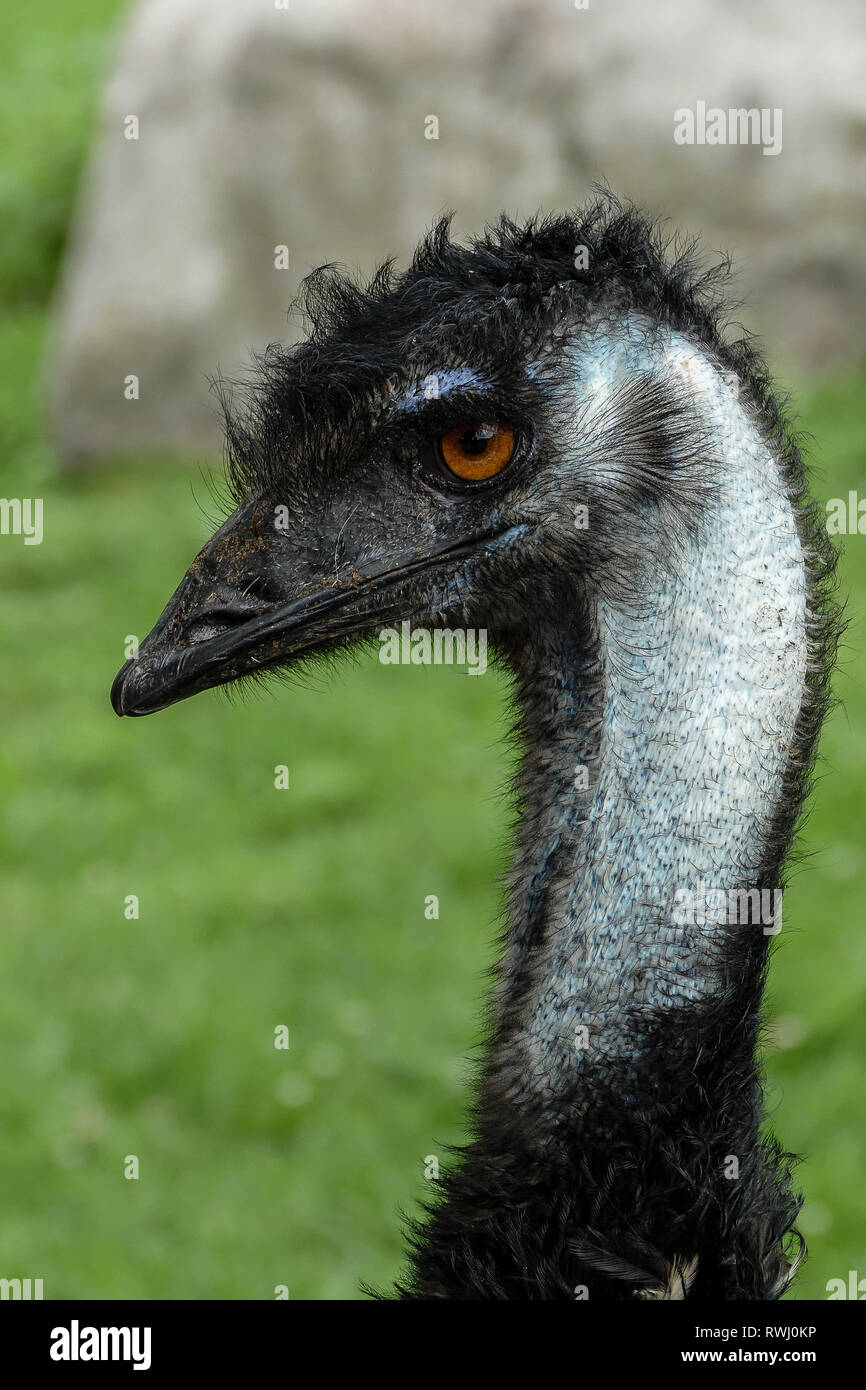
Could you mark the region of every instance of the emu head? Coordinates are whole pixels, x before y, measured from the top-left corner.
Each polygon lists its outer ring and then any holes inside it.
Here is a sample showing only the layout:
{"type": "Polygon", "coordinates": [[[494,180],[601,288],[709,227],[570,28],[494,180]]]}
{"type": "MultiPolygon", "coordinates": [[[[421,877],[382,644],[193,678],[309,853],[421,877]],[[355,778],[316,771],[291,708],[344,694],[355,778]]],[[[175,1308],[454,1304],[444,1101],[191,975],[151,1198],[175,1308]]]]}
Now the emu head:
{"type": "Polygon", "coordinates": [[[646,343],[660,326],[657,309],[628,316],[636,301],[622,274],[637,263],[652,302],[659,292],[645,258],[655,256],[657,280],[667,272],[640,219],[622,212],[594,232],[598,211],[579,230],[590,243],[591,275],[575,266],[573,218],[518,228],[506,221],[467,248],[452,244],[444,222],[422,243],[410,269],[398,278],[386,266],[364,290],[327,268],[310,278],[302,298],[312,326],[308,340],[292,350],[268,349],[242,410],[226,400],[228,462],[236,509],[198,555],[153,630],[114,682],[112,701],[117,714],[147,714],[200,691],[352,643],[404,618],[416,626],[486,628],[502,652],[524,650],[567,591],[573,620],[605,582],[639,586],[641,573],[686,520],[698,474],[682,475],[699,448],[677,384],[647,364],[646,343]],[[659,508],[668,511],[668,525],[657,525],[659,508]]]}

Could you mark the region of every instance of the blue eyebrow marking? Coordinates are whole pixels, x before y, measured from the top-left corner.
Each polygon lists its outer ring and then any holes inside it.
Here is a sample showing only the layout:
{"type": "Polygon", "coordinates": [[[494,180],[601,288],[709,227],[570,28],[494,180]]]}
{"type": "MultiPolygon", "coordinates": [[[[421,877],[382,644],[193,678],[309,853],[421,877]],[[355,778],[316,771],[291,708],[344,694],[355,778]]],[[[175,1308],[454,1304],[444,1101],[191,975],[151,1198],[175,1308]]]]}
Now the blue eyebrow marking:
{"type": "Polygon", "coordinates": [[[415,413],[431,400],[440,400],[455,392],[471,388],[479,390],[490,390],[490,383],[469,367],[460,367],[432,373],[414,383],[393,402],[390,412],[401,415],[415,413]]]}

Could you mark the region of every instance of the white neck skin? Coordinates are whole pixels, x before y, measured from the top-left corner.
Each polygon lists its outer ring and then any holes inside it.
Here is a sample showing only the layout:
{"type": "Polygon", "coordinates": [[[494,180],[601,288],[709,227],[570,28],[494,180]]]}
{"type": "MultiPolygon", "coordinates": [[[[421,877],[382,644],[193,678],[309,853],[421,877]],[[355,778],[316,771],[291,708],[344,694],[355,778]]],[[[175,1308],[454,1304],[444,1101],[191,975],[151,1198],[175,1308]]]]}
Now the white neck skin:
{"type": "Polygon", "coordinates": [[[725,380],[702,352],[677,333],[648,333],[637,319],[597,329],[574,353],[575,383],[584,431],[612,405],[624,376],[663,370],[688,395],[712,445],[714,494],[693,537],[685,541],[674,566],[648,566],[639,598],[618,595],[615,585],[600,585],[589,600],[596,641],[592,668],[586,665],[566,615],[533,654],[532,680],[545,713],[527,751],[522,780],[526,809],[511,877],[511,920],[499,994],[501,1009],[519,988],[521,1017],[504,1062],[513,1093],[557,1094],[584,1063],[631,1055],[641,1035],[627,1024],[637,1010],[664,1010],[676,1030],[678,1015],[718,987],[715,947],[732,933],[761,931],[760,924],[725,925],[714,919],[676,923],[681,894],[746,889],[756,883],[789,759],[804,689],[807,656],[805,567],[794,515],[777,462],[736,396],[736,384],[725,380]],[[587,768],[588,789],[576,787],[581,765],[587,768]]]}

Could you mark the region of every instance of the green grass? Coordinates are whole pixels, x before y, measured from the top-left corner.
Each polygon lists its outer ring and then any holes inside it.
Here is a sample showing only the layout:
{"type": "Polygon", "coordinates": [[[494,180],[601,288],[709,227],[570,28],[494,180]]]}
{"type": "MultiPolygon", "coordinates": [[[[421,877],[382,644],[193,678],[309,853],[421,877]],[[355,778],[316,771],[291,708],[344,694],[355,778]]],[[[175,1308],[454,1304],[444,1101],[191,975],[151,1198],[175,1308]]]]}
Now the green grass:
{"type": "MultiPolygon", "coordinates": [[[[215,692],[147,721],[116,721],[106,699],[128,633],[143,637],[208,529],[193,494],[196,473],[170,460],[126,461],[91,477],[61,478],[42,433],[38,390],[49,296],[115,3],[71,3],[27,10],[4,49],[2,198],[19,223],[0,246],[0,297],[10,309],[0,331],[0,492],[45,498],[45,541],[39,548],[2,538],[3,656],[0,671],[1,902],[0,1276],[43,1277],[46,1297],[270,1298],[281,1283],[296,1297],[355,1298],[361,1278],[385,1286],[401,1265],[398,1211],[425,1193],[424,1158],[465,1137],[466,1076],[491,957],[506,824],[503,690],[494,675],[471,680],[446,670],[346,666],[336,680],[234,705],[215,692]],[[291,790],[274,790],[274,765],[290,765],[291,790]],[[291,1029],[289,1052],[273,1049],[274,1027],[291,1029]],[[440,920],[425,920],[424,898],[439,895],[440,920]],[[123,1178],[128,1154],[139,1156],[140,1180],[123,1178]],[[126,895],[140,897],[139,920],[124,918],[126,895]]],[[[823,1298],[826,1280],[866,1268],[864,1060],[866,951],[860,896],[864,859],[860,822],[866,789],[866,669],[863,653],[866,538],[850,538],[842,572],[852,620],[837,689],[846,707],[833,714],[824,741],[825,768],[805,842],[817,854],[792,885],[772,975],[771,1004],[779,1045],[769,1054],[770,1104],[783,1143],[803,1154],[804,1226],[812,1252],[795,1294],[823,1298]]],[[[803,418],[816,437],[820,495],[866,494],[862,379],[812,386],[803,396],[803,418]]]]}

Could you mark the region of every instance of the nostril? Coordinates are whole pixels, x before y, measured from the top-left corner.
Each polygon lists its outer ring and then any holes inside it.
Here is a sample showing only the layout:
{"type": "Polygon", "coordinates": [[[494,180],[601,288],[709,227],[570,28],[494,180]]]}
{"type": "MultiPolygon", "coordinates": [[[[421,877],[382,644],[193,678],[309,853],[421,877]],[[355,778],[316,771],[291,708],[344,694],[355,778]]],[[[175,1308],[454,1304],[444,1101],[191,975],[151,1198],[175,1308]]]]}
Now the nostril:
{"type": "Polygon", "coordinates": [[[197,645],[236,630],[268,611],[271,606],[255,591],[260,585],[255,579],[243,589],[217,580],[207,585],[206,595],[200,591],[189,596],[186,620],[181,619],[179,641],[182,646],[197,645]]]}
{"type": "Polygon", "coordinates": [[[248,612],[242,612],[221,610],[212,614],[203,614],[193,619],[186,627],[183,634],[184,643],[189,645],[201,643],[222,635],[244,624],[252,615],[248,612]]]}

